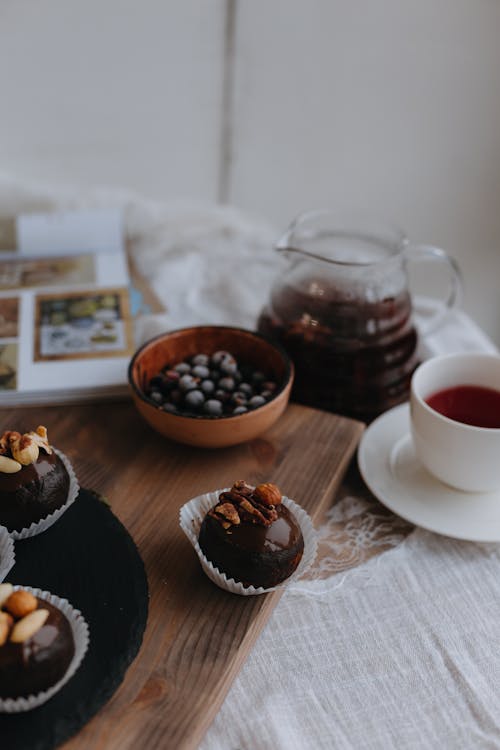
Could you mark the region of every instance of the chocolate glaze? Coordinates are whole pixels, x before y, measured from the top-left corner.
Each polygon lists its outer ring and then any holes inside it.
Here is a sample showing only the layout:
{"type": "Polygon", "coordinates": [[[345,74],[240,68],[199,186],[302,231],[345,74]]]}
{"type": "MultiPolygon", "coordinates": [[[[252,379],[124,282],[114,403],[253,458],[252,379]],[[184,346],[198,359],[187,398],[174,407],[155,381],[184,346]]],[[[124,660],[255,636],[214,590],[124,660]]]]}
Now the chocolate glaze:
{"type": "Polygon", "coordinates": [[[50,455],[41,450],[36,463],[23,466],[21,470],[12,474],[0,473],[0,525],[6,526],[9,531],[18,531],[45,517],[63,505],[66,501],[70,482],[68,474],[59,456],[54,452],[50,455]]]}
{"type": "Polygon", "coordinates": [[[267,527],[246,522],[224,529],[221,523],[210,515],[206,516],[201,525],[199,536],[200,547],[212,564],[229,577],[244,584],[267,588],[276,585],[290,576],[298,565],[303,554],[304,542],[301,530],[294,516],[283,504],[275,506],[279,518],[267,527]]]}
{"type": "Polygon", "coordinates": [[[70,623],[60,610],[42,599],[38,599],[38,608],[49,610],[49,615],[44,625],[33,637],[22,643],[13,643],[9,641],[0,647],[0,698],[14,698],[38,693],[47,689],[59,681],[67,670],[75,652],[75,646],[70,623]]]}

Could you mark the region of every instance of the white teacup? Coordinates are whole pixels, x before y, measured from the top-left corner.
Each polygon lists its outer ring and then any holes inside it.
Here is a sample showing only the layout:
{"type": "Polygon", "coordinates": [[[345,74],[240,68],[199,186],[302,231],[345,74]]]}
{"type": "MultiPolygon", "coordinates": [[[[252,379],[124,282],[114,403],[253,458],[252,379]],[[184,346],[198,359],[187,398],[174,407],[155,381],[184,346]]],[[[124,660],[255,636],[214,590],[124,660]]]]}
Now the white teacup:
{"type": "Polygon", "coordinates": [[[428,471],[440,480],[458,489],[469,492],[486,492],[500,489],[500,427],[486,427],[467,424],[445,416],[427,403],[428,398],[443,390],[463,386],[473,386],[500,391],[500,356],[488,354],[470,353],[435,356],[421,364],[413,375],[410,394],[411,433],[418,458],[428,471]]]}

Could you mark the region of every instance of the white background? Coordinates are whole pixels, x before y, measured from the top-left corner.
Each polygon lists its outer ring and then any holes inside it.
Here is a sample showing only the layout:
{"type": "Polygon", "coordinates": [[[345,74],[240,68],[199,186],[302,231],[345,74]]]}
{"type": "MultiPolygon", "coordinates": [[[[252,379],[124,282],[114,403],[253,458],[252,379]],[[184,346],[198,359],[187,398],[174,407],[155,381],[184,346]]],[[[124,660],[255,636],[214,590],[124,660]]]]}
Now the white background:
{"type": "Polygon", "coordinates": [[[404,226],[412,239],[442,245],[459,260],[466,278],[465,308],[500,345],[500,24],[500,3],[495,0],[186,0],[4,0],[0,5],[0,169],[9,174],[57,184],[125,187],[167,201],[189,197],[209,203],[228,202],[269,219],[280,231],[299,210],[320,206],[379,216],[404,226]]]}

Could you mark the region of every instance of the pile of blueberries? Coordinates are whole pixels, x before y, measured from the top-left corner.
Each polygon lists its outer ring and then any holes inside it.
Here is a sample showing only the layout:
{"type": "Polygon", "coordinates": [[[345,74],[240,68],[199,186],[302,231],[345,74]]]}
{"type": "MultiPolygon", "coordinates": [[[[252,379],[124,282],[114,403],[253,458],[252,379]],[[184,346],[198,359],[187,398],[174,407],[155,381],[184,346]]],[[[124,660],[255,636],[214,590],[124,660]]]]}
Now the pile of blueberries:
{"type": "Polygon", "coordinates": [[[256,409],[272,399],[277,389],[277,384],[260,371],[244,364],[239,364],[231,353],[224,351],[218,351],[211,355],[201,353],[177,364],[165,366],[159,373],[151,378],[146,389],[146,395],[149,401],[167,412],[194,417],[222,417],[243,414],[250,410],[256,409]]]}

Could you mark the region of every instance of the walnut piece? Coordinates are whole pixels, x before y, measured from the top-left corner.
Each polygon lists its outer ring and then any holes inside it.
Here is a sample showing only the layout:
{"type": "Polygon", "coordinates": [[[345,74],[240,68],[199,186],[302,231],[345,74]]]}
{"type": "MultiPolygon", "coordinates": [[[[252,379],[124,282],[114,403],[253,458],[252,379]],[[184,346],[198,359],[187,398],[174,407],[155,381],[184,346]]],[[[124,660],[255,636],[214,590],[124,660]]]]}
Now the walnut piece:
{"type": "Polygon", "coordinates": [[[231,524],[236,525],[240,524],[240,518],[238,512],[236,508],[232,503],[226,502],[227,503],[220,504],[215,507],[214,512],[219,515],[231,524]]]}
{"type": "Polygon", "coordinates": [[[280,490],[275,484],[269,483],[264,483],[257,486],[254,491],[254,495],[258,500],[260,502],[266,505],[276,505],[281,503],[282,495],[280,490]]]}

